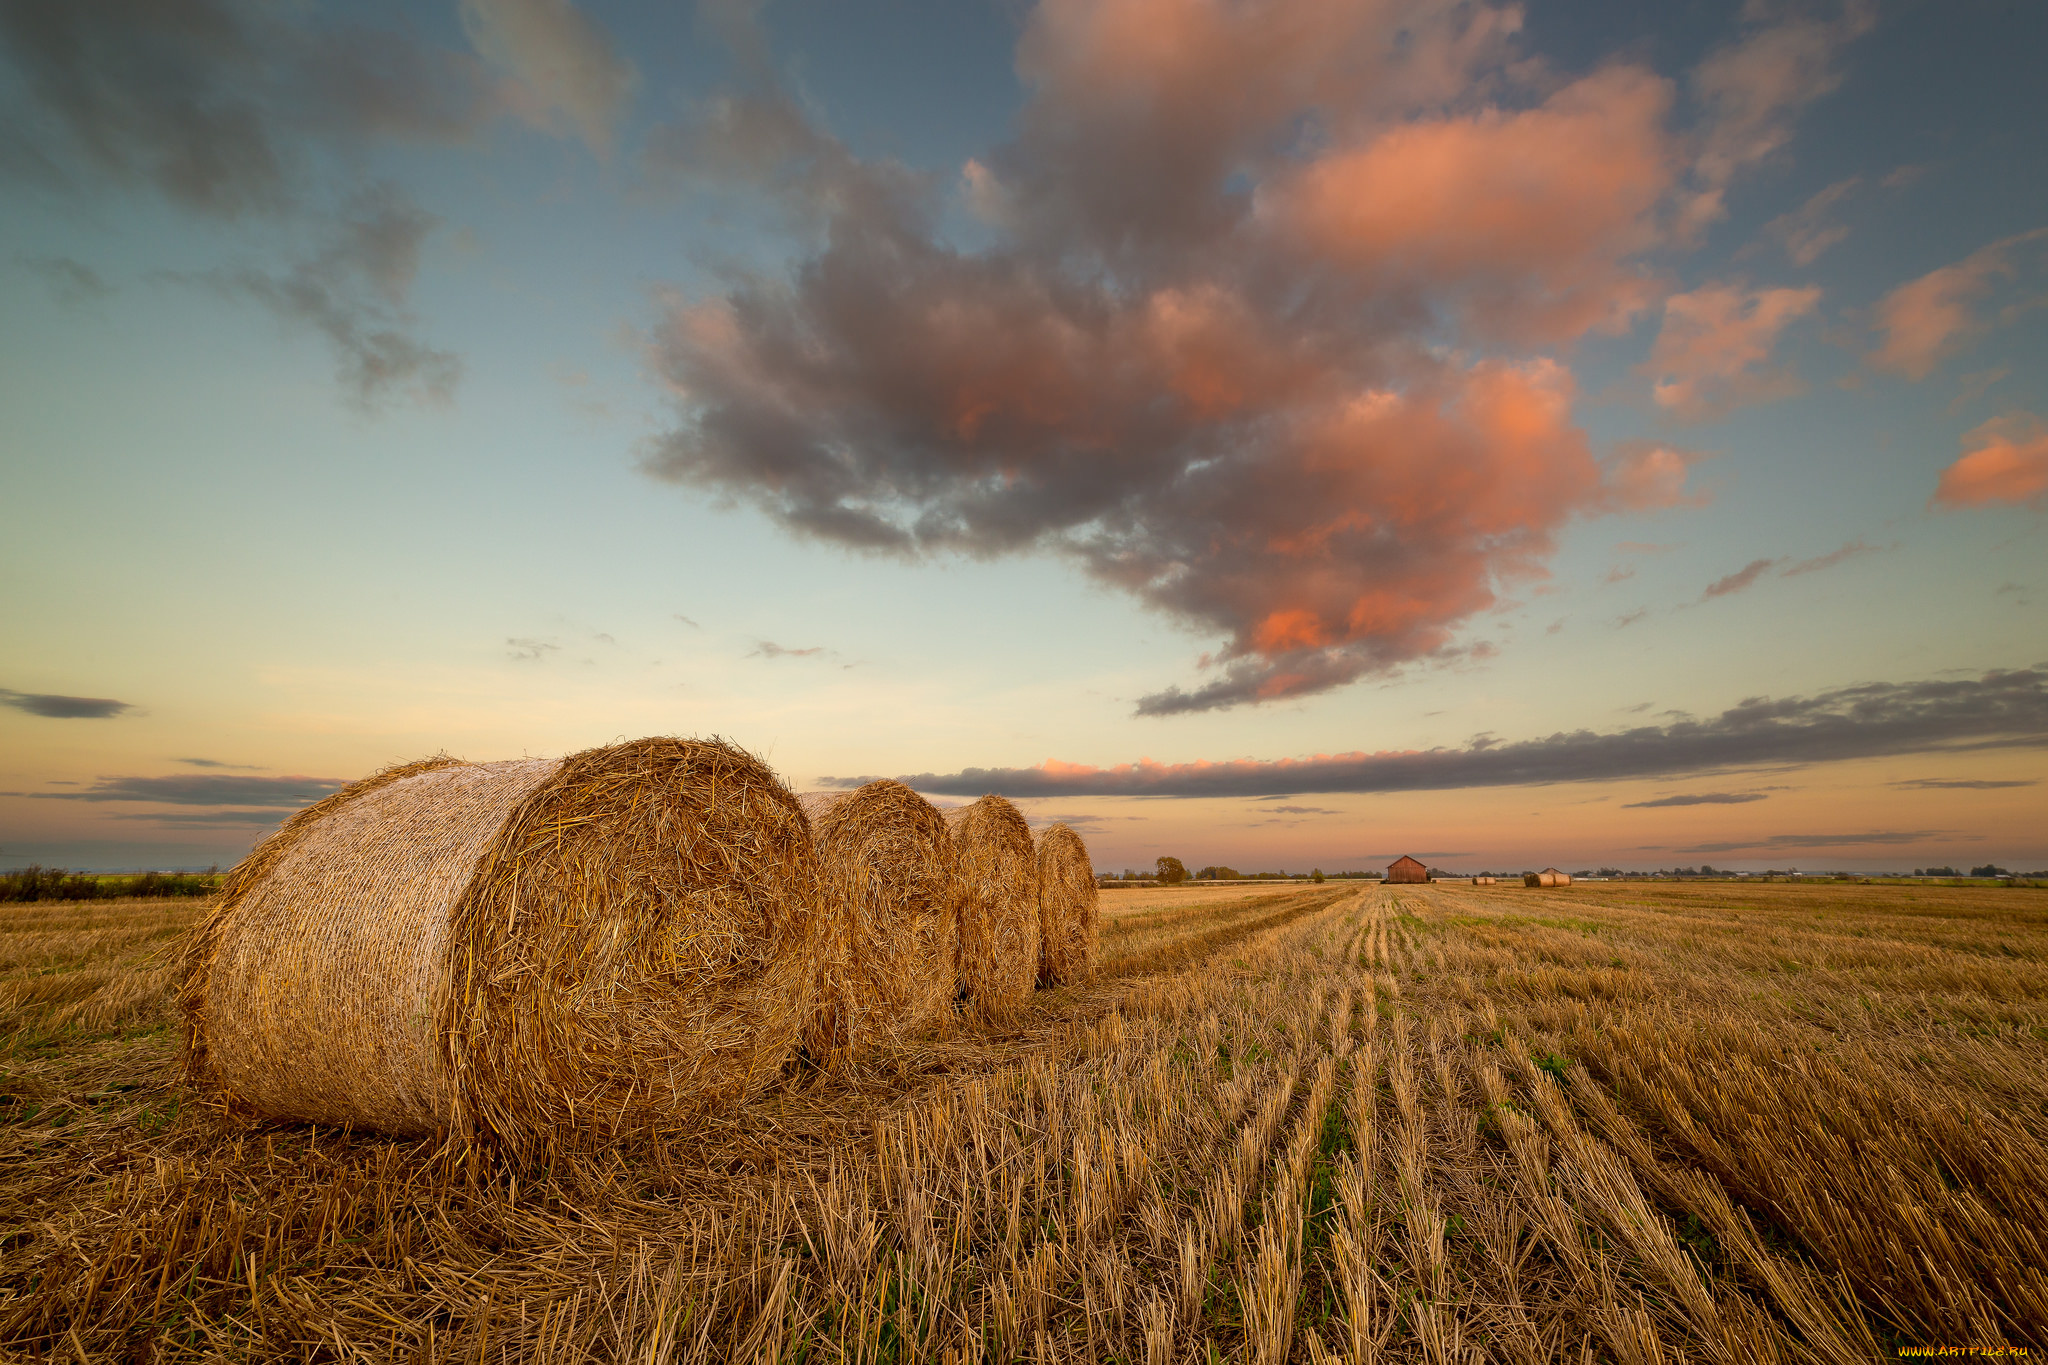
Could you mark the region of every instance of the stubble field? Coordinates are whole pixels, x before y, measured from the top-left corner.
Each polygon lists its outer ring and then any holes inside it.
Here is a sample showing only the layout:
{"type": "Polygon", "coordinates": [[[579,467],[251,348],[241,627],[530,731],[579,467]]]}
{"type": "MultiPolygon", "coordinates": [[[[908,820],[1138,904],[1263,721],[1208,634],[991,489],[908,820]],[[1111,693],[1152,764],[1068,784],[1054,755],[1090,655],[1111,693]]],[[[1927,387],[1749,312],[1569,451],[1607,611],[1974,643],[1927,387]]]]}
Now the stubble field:
{"type": "Polygon", "coordinates": [[[1046,992],[1006,1029],[957,1029],[840,1073],[804,1069],[688,1146],[624,1147],[573,1166],[518,1172],[476,1170],[425,1141],[232,1123],[190,1100],[177,1081],[167,957],[202,906],[105,902],[0,908],[0,1351],[63,1360],[1479,1361],[1868,1361],[1928,1347],[2048,1347],[2048,892],[2023,888],[1638,884],[1560,889],[1330,885],[1233,895],[1106,893],[1099,973],[1092,985],[1046,992]]]}

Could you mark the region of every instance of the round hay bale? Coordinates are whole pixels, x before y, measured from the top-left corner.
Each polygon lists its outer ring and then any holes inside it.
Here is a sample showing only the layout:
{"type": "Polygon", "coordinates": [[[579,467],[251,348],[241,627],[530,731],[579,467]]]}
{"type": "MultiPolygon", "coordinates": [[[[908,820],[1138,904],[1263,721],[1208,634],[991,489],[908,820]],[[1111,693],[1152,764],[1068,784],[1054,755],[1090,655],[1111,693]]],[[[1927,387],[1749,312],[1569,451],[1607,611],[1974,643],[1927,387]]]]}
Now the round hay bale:
{"type": "Polygon", "coordinates": [[[1038,978],[1040,986],[1077,984],[1087,979],[1092,965],[1097,933],[1098,889],[1088,850],[1079,835],[1067,826],[1056,822],[1038,838],[1036,854],[1040,939],[1038,978]]]}
{"type": "Polygon", "coordinates": [[[1039,931],[1035,863],[1029,825],[1010,802],[998,795],[988,795],[968,805],[944,814],[953,839],[956,892],[956,970],[960,991],[986,1020],[999,1020],[1029,999],[1035,987],[1039,957],[1039,931]]]}
{"type": "Polygon", "coordinates": [[[654,738],[552,759],[466,765],[443,758],[381,772],[300,813],[235,869],[187,954],[182,988],[187,1072],[200,1087],[259,1115],[420,1135],[441,1129],[521,1154],[576,1141],[682,1128],[707,1105],[732,1104],[774,1077],[813,1012],[820,958],[817,867],[805,815],[765,765],[724,742],[654,738]]]}
{"type": "Polygon", "coordinates": [[[816,1056],[844,1055],[895,1041],[936,1020],[954,997],[952,842],[944,818],[934,806],[902,783],[883,778],[848,792],[806,794],[799,798],[811,822],[821,878],[821,915],[829,941],[816,1012],[803,1040],[816,1056]]]}

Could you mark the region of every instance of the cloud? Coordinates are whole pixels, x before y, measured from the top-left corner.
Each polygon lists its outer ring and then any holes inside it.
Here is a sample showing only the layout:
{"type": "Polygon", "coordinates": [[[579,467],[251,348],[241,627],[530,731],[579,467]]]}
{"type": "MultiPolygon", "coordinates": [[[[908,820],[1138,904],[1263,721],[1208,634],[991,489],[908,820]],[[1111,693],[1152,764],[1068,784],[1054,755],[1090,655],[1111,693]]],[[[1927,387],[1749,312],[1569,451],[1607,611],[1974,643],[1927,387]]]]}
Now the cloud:
{"type": "Polygon", "coordinates": [[[20,78],[12,108],[0,108],[0,171],[74,194],[97,183],[152,191],[187,210],[218,217],[278,214],[297,207],[311,143],[348,153],[373,138],[447,142],[470,138],[497,110],[497,96],[480,63],[466,54],[419,44],[405,30],[313,21],[307,8],[237,0],[105,0],[90,4],[14,3],[0,4],[0,56],[20,78]]]}
{"type": "Polygon", "coordinates": [[[1946,407],[1951,416],[1960,413],[1963,409],[1983,396],[1992,387],[2010,376],[2012,372],[2008,366],[2000,366],[1987,370],[1959,376],[1957,382],[1958,392],[1946,407]]]}
{"type": "Polygon", "coordinates": [[[1478,856],[1474,851],[1430,851],[1424,850],[1405,853],[1366,853],[1352,856],[1360,860],[1394,860],[1405,855],[1422,859],[1471,857],[1478,856]]]}
{"type": "Polygon", "coordinates": [[[1617,443],[1606,464],[1604,476],[1608,506],[1632,510],[1645,510],[1681,506],[1704,506],[1707,500],[1704,494],[1688,495],[1684,489],[1690,466],[1705,456],[1661,442],[1642,440],[1624,440],[1617,443]]]}
{"type": "Polygon", "coordinates": [[[534,638],[508,637],[505,641],[509,658],[521,662],[539,662],[552,653],[560,651],[561,646],[553,642],[534,638]]]}
{"type": "Polygon", "coordinates": [[[1762,234],[1778,243],[1792,264],[1802,267],[1810,266],[1830,247],[1847,237],[1849,229],[1831,217],[1840,204],[1860,183],[1860,178],[1852,177],[1828,186],[1810,197],[1797,209],[1765,224],[1762,234]]]}
{"type": "Polygon", "coordinates": [[[1963,779],[1908,779],[1893,782],[1888,785],[1901,788],[1924,789],[1988,790],[2030,787],[2038,784],[2035,779],[2013,780],[1963,779]]]}
{"type": "Polygon", "coordinates": [[[177,805],[296,809],[338,791],[347,783],[343,780],[302,776],[254,777],[177,775],[158,777],[101,777],[82,792],[14,792],[5,794],[40,799],[92,802],[153,802],[177,805]]]}
{"type": "Polygon", "coordinates": [[[226,810],[195,812],[110,812],[105,818],[148,822],[186,827],[211,828],[234,828],[252,825],[269,826],[278,824],[289,812],[281,808],[252,810],[226,810]]]}
{"type": "MultiPolygon", "coordinates": [[[[0,175],[75,197],[110,190],[154,196],[200,217],[256,222],[274,250],[338,221],[329,245],[282,267],[253,260],[177,276],[258,303],[294,325],[311,327],[333,347],[344,392],[365,409],[397,394],[445,402],[462,372],[458,358],[415,337],[404,304],[420,242],[435,221],[388,189],[362,183],[362,166],[386,143],[465,144],[508,113],[547,127],[562,123],[602,153],[631,76],[598,29],[566,0],[464,0],[463,26],[489,59],[417,41],[409,26],[382,27],[320,13],[320,7],[255,0],[107,0],[75,4],[0,2],[0,63],[16,79],[0,81],[0,175]]],[[[90,266],[80,266],[64,289],[92,291],[90,266]]]]}
{"type": "Polygon", "coordinates": [[[1725,215],[1725,192],[1738,175],[1779,155],[1789,142],[1794,118],[1804,105],[1836,89],[1842,79],[1834,61],[1842,48],[1868,30],[1875,21],[1875,6],[1862,0],[1847,0],[1828,16],[1817,7],[1773,20],[1774,5],[1750,4],[1744,8],[1745,34],[1711,55],[1692,73],[1691,94],[1703,111],[1699,151],[1693,167],[1691,193],[1681,209],[1681,228],[1689,237],[1725,215]]]}
{"type": "Polygon", "coordinates": [[[111,699],[70,696],[57,694],[28,694],[0,688],[0,703],[39,717],[69,719],[97,719],[112,718],[135,709],[133,704],[111,699]]]}
{"type": "Polygon", "coordinates": [[[1601,575],[1601,583],[1610,585],[1625,581],[1636,576],[1637,570],[1632,566],[1615,565],[1611,567],[1601,575]]]}
{"type": "Polygon", "coordinates": [[[819,656],[831,652],[821,646],[802,648],[788,648],[771,641],[759,640],[757,647],[745,657],[761,657],[770,659],[788,657],[794,658],[819,656]]]}
{"type": "Polygon", "coordinates": [[[2048,424],[2033,414],[2016,410],[1978,426],[1963,437],[1964,454],[1943,472],[1929,504],[1955,508],[2000,503],[2027,504],[2039,510],[2048,499],[2048,424]]]}
{"type": "Polygon", "coordinates": [[[1733,594],[1749,588],[1759,577],[1783,561],[1773,558],[1753,560],[1742,568],[1710,584],[1703,592],[1702,601],[1733,594]]]}
{"type": "Polygon", "coordinates": [[[1653,379],[1652,396],[1658,407],[1683,420],[1698,421],[1717,417],[1732,409],[1800,394],[1805,388],[1791,368],[1768,363],[1781,331],[1813,310],[1821,295],[1818,287],[1751,290],[1718,283],[1665,299],[1663,323],[1649,358],[1639,370],[1653,379]]]}
{"type": "Polygon", "coordinates": [[[612,148],[616,126],[638,81],[633,64],[619,54],[605,30],[568,0],[461,0],[460,15],[465,32],[483,58],[511,74],[513,86],[505,95],[511,109],[536,126],[548,129],[566,124],[596,155],[607,156],[612,148]]]}
{"type": "Polygon", "coordinates": [[[760,508],[790,533],[894,557],[1051,553],[1215,642],[1202,676],[1139,699],[1139,714],[1164,715],[1303,697],[1414,662],[1478,657],[1457,632],[1510,586],[1542,576],[1560,530],[1577,517],[1681,502],[1690,454],[1641,442],[1601,458],[1574,419],[1575,377],[1554,354],[1589,333],[1624,327],[1660,290],[1649,261],[1682,170],[1682,141],[1669,131],[1670,83],[1626,62],[1539,87],[1514,60],[1518,9],[1487,6],[1216,5],[1208,0],[1046,0],[1028,18],[1016,60],[1028,94],[1010,141],[973,161],[960,180],[988,245],[964,251],[937,230],[954,188],[893,163],[856,158],[751,60],[743,84],[651,138],[649,158],[668,174],[764,192],[819,244],[791,270],[742,272],[711,296],[666,295],[646,353],[673,396],[677,416],[645,462],[649,473],[760,508]]]}
{"type": "Polygon", "coordinates": [[[701,625],[693,619],[679,613],[672,613],[673,618],[679,622],[694,629],[702,629],[701,625]]]}
{"type": "Polygon", "coordinates": [[[1678,795],[1633,803],[1625,803],[1623,809],[1680,807],[1702,805],[1744,804],[1768,799],[1765,793],[1758,792],[1744,793],[1711,793],[1688,795],[1678,795]]]}
{"type": "Polygon", "coordinates": [[[184,757],[173,760],[183,764],[204,769],[248,771],[261,771],[260,765],[235,764],[206,758],[184,757]]]}
{"type": "Polygon", "coordinates": [[[1797,576],[1820,571],[1833,567],[1849,559],[1878,552],[1878,548],[1870,546],[1859,539],[1825,554],[1797,562],[1784,569],[1780,576],[1786,577],[1797,576]]]}
{"type": "Polygon", "coordinates": [[[1332,816],[1346,814],[1339,810],[1293,805],[1270,805],[1256,808],[1260,813],[1318,816],[1332,816]]]}
{"type": "Polygon", "coordinates": [[[1617,618],[1611,623],[1613,628],[1622,629],[1637,623],[1647,618],[1650,614],[1649,608],[1645,607],[1623,615],[1617,618]]]}
{"type": "Polygon", "coordinates": [[[337,379],[356,406],[368,410],[401,393],[420,403],[446,403],[462,374],[462,361],[454,353],[429,346],[409,334],[405,302],[418,268],[422,243],[437,221],[388,185],[362,191],[336,226],[325,249],[279,273],[244,265],[192,277],[228,295],[253,299],[287,322],[310,327],[325,337],[337,359],[337,379]]]}
{"type": "MultiPolygon", "coordinates": [[[[1584,730],[1511,743],[1478,742],[1461,749],[1320,755],[1313,758],[1163,764],[1148,760],[1106,769],[1051,760],[1037,767],[919,774],[900,778],[920,791],[949,795],[1068,796],[1253,797],[1320,793],[1443,790],[1664,777],[1933,751],[2048,746],[2048,664],[2033,668],[1985,673],[1981,678],[1859,684],[1804,697],[1748,699],[1707,721],[1690,719],[1602,734],[1584,730]]],[[[823,786],[856,786],[866,778],[824,779],[823,786]]]]}
{"type": "Polygon", "coordinates": [[[96,271],[68,256],[23,258],[27,267],[44,279],[60,302],[71,304],[90,302],[110,295],[115,290],[96,271]]]}
{"type": "Polygon", "coordinates": [[[1943,358],[1962,349],[1965,342],[1984,328],[1972,306],[2002,282],[2018,277],[2024,248],[2048,238],[2048,227],[2008,237],[1985,246],[1959,262],[1935,270],[1890,292],[1877,304],[1877,325],[1885,334],[1884,344],[1866,358],[1871,366],[1916,381],[1926,378],[1943,358]]]}
{"type": "Polygon", "coordinates": [[[1918,843],[1931,839],[1949,836],[1949,832],[1941,830],[1918,830],[1914,831],[1872,831],[1849,834],[1814,834],[1780,835],[1746,842],[1736,841],[1703,844],[1672,850],[1687,853],[1721,853],[1751,850],[1789,850],[1869,846],[1894,846],[1918,843]]]}

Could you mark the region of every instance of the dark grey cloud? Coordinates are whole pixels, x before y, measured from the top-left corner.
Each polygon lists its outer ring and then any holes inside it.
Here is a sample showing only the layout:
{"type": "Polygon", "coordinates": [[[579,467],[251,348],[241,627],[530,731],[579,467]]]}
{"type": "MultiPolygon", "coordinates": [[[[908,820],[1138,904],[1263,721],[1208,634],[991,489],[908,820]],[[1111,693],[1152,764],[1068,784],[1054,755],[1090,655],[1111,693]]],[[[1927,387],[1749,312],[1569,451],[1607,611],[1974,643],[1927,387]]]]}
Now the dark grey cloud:
{"type": "Polygon", "coordinates": [[[114,292],[114,287],[102,278],[97,271],[69,256],[23,258],[23,263],[46,282],[60,301],[69,304],[90,302],[107,296],[114,292]]]}
{"type": "Polygon", "coordinates": [[[1871,831],[1837,834],[1798,834],[1778,835],[1746,842],[1734,841],[1701,844],[1670,850],[1682,853],[1726,853],[1752,850],[1773,851],[1910,845],[1938,838],[1954,838],[1948,830],[1915,830],[1911,831],[1871,831]]]}
{"type": "Polygon", "coordinates": [[[768,640],[759,640],[756,648],[745,657],[780,658],[788,657],[793,658],[820,656],[829,652],[822,646],[799,648],[786,647],[768,640]]]}
{"type": "Polygon", "coordinates": [[[2034,779],[2014,780],[1940,779],[1908,779],[1894,782],[1888,785],[1901,788],[1925,789],[1990,790],[2030,787],[2038,784],[2034,779]]]}
{"type": "Polygon", "coordinates": [[[201,828],[234,828],[276,825],[288,816],[293,807],[246,810],[229,809],[195,812],[110,812],[106,818],[201,828]]]}
{"type": "Polygon", "coordinates": [[[1760,792],[1743,793],[1711,793],[1673,796],[1635,803],[1626,803],[1623,808],[1658,808],[1718,804],[1742,804],[1765,800],[1767,796],[1760,792]]]}
{"type": "Polygon", "coordinates": [[[1786,577],[1797,576],[1820,571],[1830,568],[1849,559],[1879,552],[1879,547],[1873,547],[1859,539],[1828,553],[1795,563],[1784,569],[1781,576],[1786,577]]]}
{"type": "Polygon", "coordinates": [[[1710,584],[1704,591],[1702,601],[1742,591],[1753,585],[1758,578],[1781,562],[1777,558],[1753,560],[1742,568],[1710,584]]]}
{"type": "Polygon", "coordinates": [[[423,404],[448,402],[462,374],[462,360],[452,352],[431,347],[413,335],[406,300],[419,266],[422,243],[438,222],[393,188],[381,184],[360,192],[334,226],[325,247],[279,271],[243,265],[187,278],[231,296],[252,299],[286,322],[306,326],[323,336],[335,355],[337,382],[355,405],[370,410],[401,394],[423,404]]]}
{"type": "Polygon", "coordinates": [[[324,797],[347,785],[344,780],[296,776],[256,777],[189,775],[151,777],[101,777],[85,790],[74,792],[14,792],[6,794],[41,799],[93,802],[154,802],[174,805],[295,809],[324,797]]]}
{"type": "Polygon", "coordinates": [[[451,141],[469,138],[502,108],[502,95],[484,65],[472,55],[422,44],[405,30],[320,21],[309,7],[238,0],[0,0],[0,56],[19,79],[16,99],[0,109],[0,170],[76,193],[102,183],[153,191],[186,209],[218,217],[284,213],[303,199],[310,144],[347,152],[374,138],[451,141]]]}
{"type": "Polygon", "coordinates": [[[66,719],[95,719],[112,718],[135,709],[133,704],[112,699],[72,696],[57,694],[28,694],[0,688],[0,703],[40,717],[66,719]]]}
{"type": "MultiPolygon", "coordinates": [[[[1238,760],[1167,765],[1147,761],[1104,769],[1065,764],[908,775],[899,779],[921,791],[954,795],[1059,796],[1251,797],[1317,793],[1418,791],[1667,777],[1922,752],[2048,746],[2048,664],[2031,668],[1989,672],[1978,678],[1859,684],[1803,697],[1748,699],[1707,720],[1681,716],[1669,724],[1602,733],[1584,730],[1506,744],[1486,738],[1462,748],[1334,755],[1272,761],[1238,760]]],[[[822,778],[824,786],[856,786],[867,778],[822,778]]]]}
{"type": "Polygon", "coordinates": [[[262,771],[259,765],[236,764],[212,759],[195,757],[181,757],[173,760],[189,766],[212,770],[262,771]]]}
{"type": "Polygon", "coordinates": [[[539,662],[550,654],[560,651],[561,646],[554,642],[535,638],[509,637],[505,640],[509,659],[521,662],[539,662]]]}
{"type": "Polygon", "coordinates": [[[1345,812],[1332,809],[1293,805],[1271,805],[1256,808],[1264,813],[1320,816],[1341,815],[1345,812]]]}
{"type": "MultiPolygon", "coordinates": [[[[422,241],[436,221],[389,189],[360,184],[360,169],[373,145],[389,141],[463,143],[505,114],[535,117],[561,101],[535,95],[530,70],[497,69],[476,55],[420,41],[410,26],[380,27],[267,0],[0,0],[0,77],[0,150],[0,174],[79,198],[108,190],[158,196],[195,215],[264,223],[272,253],[287,263],[251,259],[178,277],[261,305],[290,324],[315,330],[335,352],[343,392],[366,409],[402,393],[423,401],[445,401],[461,374],[458,358],[417,338],[404,306],[422,241]],[[330,242],[308,254],[284,246],[336,223],[330,242]]],[[[71,295],[97,293],[91,266],[59,261],[49,279],[71,295]]],[[[572,5],[542,3],[556,19],[576,20],[572,5]]]]}
{"type": "Polygon", "coordinates": [[[694,629],[702,629],[700,623],[689,617],[675,612],[672,617],[679,622],[694,629]]]}

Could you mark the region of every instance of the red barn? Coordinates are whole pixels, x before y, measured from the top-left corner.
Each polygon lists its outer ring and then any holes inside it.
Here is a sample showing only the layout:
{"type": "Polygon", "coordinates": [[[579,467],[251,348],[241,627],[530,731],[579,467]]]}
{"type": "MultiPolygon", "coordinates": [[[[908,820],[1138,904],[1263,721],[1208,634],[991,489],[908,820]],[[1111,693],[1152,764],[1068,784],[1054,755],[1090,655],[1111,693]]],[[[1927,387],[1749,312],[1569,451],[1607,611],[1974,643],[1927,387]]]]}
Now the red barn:
{"type": "Polygon", "coordinates": [[[1429,879],[1427,866],[1413,857],[1404,855],[1388,867],[1384,881],[1391,883],[1427,883],[1429,879]]]}

